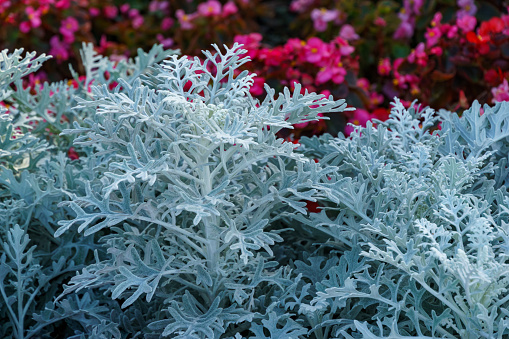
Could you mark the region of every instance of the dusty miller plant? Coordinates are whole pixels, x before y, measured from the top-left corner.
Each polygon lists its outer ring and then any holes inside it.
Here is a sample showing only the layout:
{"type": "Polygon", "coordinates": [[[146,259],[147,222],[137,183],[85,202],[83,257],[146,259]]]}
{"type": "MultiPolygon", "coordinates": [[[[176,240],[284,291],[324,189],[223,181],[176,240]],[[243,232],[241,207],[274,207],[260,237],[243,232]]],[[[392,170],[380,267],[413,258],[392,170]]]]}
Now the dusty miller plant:
{"type": "Polygon", "coordinates": [[[0,337],[21,338],[56,336],[71,338],[328,338],[503,338],[509,334],[508,250],[509,199],[506,188],[509,178],[508,154],[509,106],[505,102],[483,108],[477,103],[462,114],[403,105],[395,98],[389,120],[357,128],[350,136],[302,138],[297,146],[278,137],[278,131],[298,123],[322,118],[317,114],[347,111],[345,102],[302,91],[300,87],[277,95],[266,86],[267,96],[262,102],[248,94],[255,75],[238,70],[247,60],[240,45],[204,53],[204,59],[181,57],[158,46],[128,62],[115,63],[95,53],[91,45],[84,45],[82,53],[86,78],[77,89],[65,82],[29,89],[23,88],[22,77],[36,70],[47,57],[3,51],[0,61],[0,94],[3,102],[0,128],[0,337]],[[75,146],[80,158],[71,162],[65,152],[75,146]],[[319,213],[308,207],[317,202],[319,213]]]}

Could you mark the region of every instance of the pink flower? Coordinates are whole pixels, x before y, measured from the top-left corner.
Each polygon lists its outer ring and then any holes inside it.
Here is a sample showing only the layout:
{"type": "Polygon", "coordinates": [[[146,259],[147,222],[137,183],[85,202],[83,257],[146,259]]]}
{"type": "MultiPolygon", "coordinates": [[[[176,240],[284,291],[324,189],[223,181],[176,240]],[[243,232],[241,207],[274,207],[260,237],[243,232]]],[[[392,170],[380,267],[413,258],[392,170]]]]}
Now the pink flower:
{"type": "Polygon", "coordinates": [[[172,18],[168,17],[167,17],[163,19],[161,23],[161,28],[162,30],[166,30],[170,29],[173,25],[174,24],[174,20],[172,18]]]}
{"type": "Polygon", "coordinates": [[[386,25],[386,21],[382,17],[378,17],[374,20],[374,24],[377,26],[385,27],[386,25]]]}
{"type": "Polygon", "coordinates": [[[324,95],[324,99],[326,98],[330,98],[328,97],[332,94],[331,93],[329,90],[325,89],[326,90],[322,90],[319,94],[320,94],[324,95]]]}
{"type": "Polygon", "coordinates": [[[262,39],[262,35],[259,33],[249,33],[251,34],[243,35],[236,35],[234,38],[234,42],[236,42],[240,44],[242,44],[244,49],[248,50],[247,56],[248,56],[252,59],[253,59],[258,56],[258,51],[260,47],[260,42],[262,39]]]}
{"type": "Polygon", "coordinates": [[[22,21],[19,26],[19,30],[23,33],[28,33],[30,30],[31,29],[30,22],[26,21],[22,21]]]}
{"type": "Polygon", "coordinates": [[[412,11],[405,8],[402,8],[398,14],[398,18],[403,22],[410,22],[413,16],[411,15],[413,14],[412,11]]]}
{"type": "Polygon", "coordinates": [[[348,44],[348,42],[341,37],[337,37],[333,40],[339,45],[339,51],[340,55],[347,56],[353,53],[355,49],[354,48],[354,47],[348,44]]]}
{"type": "Polygon", "coordinates": [[[440,39],[442,35],[441,31],[439,27],[434,27],[432,28],[427,28],[427,30],[425,34],[426,41],[426,45],[427,47],[431,47],[437,44],[440,39]]]}
{"type": "Polygon", "coordinates": [[[11,6],[11,2],[6,0],[2,1],[4,2],[0,2],[0,14],[4,13],[6,9],[7,9],[11,6]]]}
{"type": "Polygon", "coordinates": [[[59,0],[55,2],[55,7],[58,9],[68,9],[70,6],[71,0],[59,0]]]}
{"type": "MultiPolygon", "coordinates": [[[[128,9],[128,14],[129,18],[134,18],[138,16],[140,16],[139,10],[134,8],[129,10],[128,9]]],[[[122,6],[124,6],[123,4],[121,7],[121,12],[122,10],[122,6]]],[[[124,4],[127,5],[129,4],[124,4]]]]}
{"type": "Polygon", "coordinates": [[[207,17],[215,16],[221,14],[221,4],[219,1],[215,0],[208,0],[207,2],[199,4],[197,10],[200,15],[207,17]]]}
{"type": "Polygon", "coordinates": [[[495,102],[496,101],[500,102],[503,101],[509,101],[509,85],[507,81],[507,79],[504,79],[502,83],[497,87],[492,88],[491,93],[492,91],[493,99],[491,99],[495,102]]]}
{"type": "Polygon", "coordinates": [[[51,46],[49,54],[50,54],[56,57],[58,63],[68,59],[69,57],[69,46],[65,42],[61,42],[58,37],[59,36],[53,36],[50,40],[50,46],[51,46]]]}
{"type": "Polygon", "coordinates": [[[165,37],[161,34],[157,34],[156,37],[158,39],[159,43],[163,45],[164,48],[168,48],[172,46],[174,44],[174,40],[170,38],[163,38],[165,37]]]}
{"type": "Polygon", "coordinates": [[[468,15],[472,16],[476,13],[477,9],[476,4],[475,6],[474,0],[458,0],[457,3],[461,10],[457,12],[457,16],[458,18],[462,18],[463,16],[468,15]]]}
{"type": "Polygon", "coordinates": [[[237,7],[233,1],[228,1],[223,7],[223,11],[222,15],[225,17],[232,15],[238,12],[238,8],[237,7]]]}
{"type": "MultiPolygon", "coordinates": [[[[366,110],[362,109],[356,109],[354,115],[354,117],[348,121],[350,123],[357,126],[361,126],[365,127],[366,126],[366,122],[371,119],[371,115],[366,110]]],[[[354,127],[350,125],[345,126],[344,134],[347,136],[351,134],[354,130],[354,127]]]]}
{"type": "Polygon", "coordinates": [[[425,44],[422,42],[418,44],[416,48],[412,50],[407,59],[409,63],[415,63],[418,65],[423,66],[427,65],[428,57],[425,50],[425,44]]]}
{"type": "Polygon", "coordinates": [[[75,39],[74,34],[79,28],[79,24],[77,20],[73,17],[68,17],[62,21],[62,24],[59,30],[60,32],[63,36],[66,43],[70,43],[74,42],[75,39]]]}
{"type": "Polygon", "coordinates": [[[339,11],[336,9],[328,10],[324,8],[320,9],[314,9],[311,13],[311,18],[313,21],[315,30],[319,32],[326,31],[328,22],[334,21],[339,19],[339,11]]]}
{"type": "Polygon", "coordinates": [[[424,0],[405,0],[405,8],[409,7],[408,8],[408,9],[413,11],[416,14],[420,14],[420,11],[424,3],[424,0]]]}
{"type": "Polygon", "coordinates": [[[360,78],[356,81],[356,85],[365,91],[369,91],[370,85],[369,80],[366,78],[360,78]]]}
{"type": "Polygon", "coordinates": [[[143,25],[144,21],[144,20],[143,16],[140,15],[135,17],[132,20],[132,27],[136,29],[140,28],[143,25]]]}
{"type": "Polygon", "coordinates": [[[297,38],[289,38],[283,47],[284,52],[289,55],[293,53],[299,53],[303,49],[306,44],[305,42],[297,38]]]}
{"type": "Polygon", "coordinates": [[[344,24],[346,25],[343,25],[340,31],[339,36],[344,39],[348,41],[352,40],[356,40],[359,39],[359,35],[355,33],[355,31],[354,27],[348,24],[344,24]]]}
{"type": "Polygon", "coordinates": [[[326,67],[321,68],[319,72],[317,73],[316,78],[316,83],[321,84],[331,80],[336,84],[339,84],[344,82],[345,77],[347,73],[342,63],[339,59],[337,59],[326,67]]]}
{"type": "Polygon", "coordinates": [[[400,39],[411,38],[413,35],[414,30],[414,26],[409,22],[405,21],[403,21],[397,29],[393,35],[394,39],[400,39]]]}
{"type": "Polygon", "coordinates": [[[391,63],[389,58],[383,58],[385,59],[381,59],[378,64],[378,74],[384,76],[389,75],[391,71],[391,63]]]}
{"type": "Polygon", "coordinates": [[[396,58],[393,63],[393,69],[395,73],[398,73],[398,70],[399,66],[406,60],[403,58],[396,58]]]}
{"type": "MultiPolygon", "coordinates": [[[[129,11],[130,11],[130,5],[127,3],[120,5],[120,11],[121,13],[125,13],[129,11]]],[[[132,9],[135,10],[137,12],[139,11],[136,9],[132,9]]],[[[129,13],[130,18],[131,17],[131,13],[129,13]]]]}
{"type": "Polygon", "coordinates": [[[475,29],[477,22],[476,18],[467,14],[457,19],[457,27],[458,27],[465,33],[472,31],[475,29]]]}
{"type": "Polygon", "coordinates": [[[431,47],[430,54],[431,54],[435,55],[440,56],[443,54],[443,51],[441,47],[437,46],[436,46],[432,48],[431,47]]]}
{"type": "Polygon", "coordinates": [[[291,4],[290,5],[290,10],[295,12],[302,13],[307,11],[311,5],[313,5],[314,0],[293,0],[291,4]]]}
{"type": "Polygon", "coordinates": [[[92,7],[90,9],[89,7],[89,12],[92,17],[98,17],[96,16],[100,15],[100,10],[98,8],[92,7]]]}
{"type": "Polygon", "coordinates": [[[169,1],[161,1],[159,4],[159,9],[158,7],[159,11],[160,11],[164,13],[168,11],[170,6],[170,5],[169,1]]]}
{"type": "Polygon", "coordinates": [[[254,80],[254,84],[251,87],[249,91],[254,96],[258,96],[263,94],[264,92],[264,86],[263,86],[265,82],[264,78],[260,77],[256,77],[252,80],[254,80]]]}
{"type": "Polygon", "coordinates": [[[376,107],[381,104],[384,100],[384,96],[381,94],[374,92],[370,92],[369,97],[371,106],[374,107],[376,107]]]}
{"type": "MultiPolygon", "coordinates": [[[[276,47],[272,49],[265,48],[260,50],[260,52],[258,56],[261,60],[264,60],[267,66],[279,66],[284,62],[285,58],[285,56],[284,51],[282,47],[276,47]]],[[[289,79],[294,78],[291,76],[286,77],[289,79]]],[[[295,76],[296,79],[299,76],[295,76]]]]}
{"type": "Polygon", "coordinates": [[[457,35],[458,31],[458,27],[453,25],[454,26],[452,26],[448,24],[445,24],[440,27],[440,30],[443,35],[445,33],[447,37],[447,38],[451,39],[455,37],[457,35]]]}
{"type": "Polygon", "coordinates": [[[114,6],[110,5],[103,7],[104,15],[109,19],[114,19],[118,14],[118,8],[114,6]]]}
{"type": "Polygon", "coordinates": [[[183,9],[179,9],[177,10],[176,11],[176,16],[179,22],[181,29],[186,30],[192,29],[194,26],[192,22],[192,20],[196,17],[196,13],[190,14],[186,14],[183,9]]]}
{"type": "Polygon", "coordinates": [[[305,60],[310,63],[319,63],[322,59],[326,59],[330,55],[328,51],[327,45],[320,39],[316,37],[313,37],[308,40],[304,50],[305,52],[305,60]]]}
{"type": "Polygon", "coordinates": [[[37,10],[35,10],[30,6],[28,7],[27,7],[25,11],[27,15],[30,22],[31,27],[34,28],[38,27],[41,25],[41,21],[40,17],[41,13],[37,10]]]}
{"type": "Polygon", "coordinates": [[[406,77],[402,75],[399,73],[395,73],[395,76],[393,80],[393,85],[401,89],[405,89],[408,88],[408,84],[406,82],[406,77]]]}
{"type": "Polygon", "coordinates": [[[431,22],[431,26],[433,27],[438,26],[441,24],[442,17],[443,17],[441,12],[436,12],[431,22]]]}
{"type": "Polygon", "coordinates": [[[148,8],[149,12],[157,12],[159,8],[159,4],[157,0],[154,0],[149,3],[149,7],[148,8]]]}

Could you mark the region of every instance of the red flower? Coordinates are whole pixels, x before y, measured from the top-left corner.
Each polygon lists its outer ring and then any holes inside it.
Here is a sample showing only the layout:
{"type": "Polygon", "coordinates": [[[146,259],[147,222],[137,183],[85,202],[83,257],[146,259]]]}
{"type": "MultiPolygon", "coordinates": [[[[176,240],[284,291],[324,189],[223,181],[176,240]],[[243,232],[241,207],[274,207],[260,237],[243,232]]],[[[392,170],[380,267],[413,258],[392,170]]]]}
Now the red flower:
{"type": "Polygon", "coordinates": [[[389,110],[385,108],[378,108],[372,111],[373,118],[383,121],[387,120],[389,117],[389,110]]]}
{"type": "Polygon", "coordinates": [[[500,68],[498,68],[498,71],[491,69],[487,70],[484,75],[484,79],[488,84],[489,86],[493,87],[497,86],[502,83],[505,77],[500,68]]]}
{"type": "Polygon", "coordinates": [[[320,213],[321,208],[318,202],[308,201],[306,201],[306,208],[309,212],[314,213],[320,213]]]}
{"type": "Polygon", "coordinates": [[[488,44],[489,40],[490,42],[490,37],[488,36],[484,36],[480,34],[475,34],[475,33],[471,31],[466,34],[467,41],[469,41],[469,42],[477,45],[478,50],[480,54],[486,54],[490,51],[490,47],[488,44]]]}
{"type": "Polygon", "coordinates": [[[74,147],[72,147],[68,150],[67,154],[68,156],[71,160],[75,160],[79,159],[79,156],[77,152],[76,152],[74,147]]]}
{"type": "Polygon", "coordinates": [[[479,30],[479,35],[484,36],[482,37],[487,37],[491,34],[496,34],[502,32],[504,29],[504,23],[501,18],[496,17],[494,17],[489,20],[481,23],[479,30]]]}

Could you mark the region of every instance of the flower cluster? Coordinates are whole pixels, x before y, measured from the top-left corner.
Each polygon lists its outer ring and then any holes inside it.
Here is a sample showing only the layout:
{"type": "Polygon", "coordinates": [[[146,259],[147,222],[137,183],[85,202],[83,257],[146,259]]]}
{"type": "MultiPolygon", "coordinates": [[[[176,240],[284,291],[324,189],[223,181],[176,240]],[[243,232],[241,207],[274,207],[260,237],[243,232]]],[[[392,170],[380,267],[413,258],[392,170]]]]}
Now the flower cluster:
{"type": "MultiPolygon", "coordinates": [[[[370,118],[379,116],[379,112],[387,112],[390,101],[395,95],[409,102],[416,98],[426,105],[454,110],[464,107],[476,99],[486,102],[499,101],[505,98],[505,79],[509,78],[509,16],[505,7],[486,0],[437,1],[425,4],[423,0],[390,0],[381,2],[361,1],[362,7],[349,1],[295,0],[286,8],[266,2],[239,0],[197,0],[182,2],[171,0],[132,1],[121,3],[111,0],[25,0],[21,1],[2,1],[0,5],[0,20],[6,28],[0,32],[0,42],[6,48],[22,47],[48,53],[54,56],[38,74],[29,78],[29,86],[45,80],[58,80],[72,75],[62,66],[56,73],[57,63],[68,62],[79,65],[79,50],[82,42],[93,42],[98,52],[118,61],[127,59],[136,53],[137,48],[147,48],[156,42],[167,48],[177,48],[187,55],[199,55],[215,41],[229,45],[236,41],[243,44],[254,61],[245,68],[258,74],[250,91],[253,96],[263,97],[265,82],[281,90],[283,86],[293,87],[296,82],[301,83],[303,89],[340,97],[369,113],[370,118]]],[[[295,136],[332,131],[349,131],[348,122],[365,121],[366,114],[361,111],[357,117],[348,114],[331,116],[330,122],[308,123],[296,126],[295,136]]]]}
{"type": "Polygon", "coordinates": [[[475,6],[466,2],[460,2],[462,6],[455,19],[450,22],[443,22],[442,14],[438,12],[434,16],[424,35],[425,39],[417,44],[407,56],[393,59],[389,58],[383,58],[379,60],[378,75],[382,78],[381,87],[386,96],[399,96],[409,99],[417,98],[426,104],[437,105],[442,105],[454,110],[467,107],[473,99],[485,100],[485,102],[503,101],[509,99],[507,81],[509,77],[509,69],[506,61],[509,55],[506,49],[509,45],[509,15],[505,14],[480,22],[471,13],[475,13],[475,6]],[[405,96],[404,91],[410,94],[405,96]],[[480,92],[483,97],[479,97],[480,92]]]}
{"type": "MultiPolygon", "coordinates": [[[[254,79],[254,85],[250,90],[251,94],[257,96],[262,95],[264,83],[269,82],[279,89],[286,85],[293,90],[296,83],[302,84],[302,91],[318,92],[327,96],[339,93],[333,93],[327,88],[344,87],[347,91],[346,80],[347,74],[356,75],[359,68],[358,57],[354,55],[355,48],[345,39],[339,36],[331,41],[326,42],[317,37],[313,37],[307,40],[303,40],[295,38],[288,40],[284,45],[273,47],[264,46],[261,42],[262,36],[256,33],[236,36],[235,41],[243,44],[248,49],[248,54],[254,62],[250,66],[249,70],[260,75],[254,79]]],[[[301,130],[306,128],[313,134],[322,133],[326,127],[324,120],[297,124],[295,127],[301,130]]],[[[354,39],[355,31],[348,37],[354,39]]]]}

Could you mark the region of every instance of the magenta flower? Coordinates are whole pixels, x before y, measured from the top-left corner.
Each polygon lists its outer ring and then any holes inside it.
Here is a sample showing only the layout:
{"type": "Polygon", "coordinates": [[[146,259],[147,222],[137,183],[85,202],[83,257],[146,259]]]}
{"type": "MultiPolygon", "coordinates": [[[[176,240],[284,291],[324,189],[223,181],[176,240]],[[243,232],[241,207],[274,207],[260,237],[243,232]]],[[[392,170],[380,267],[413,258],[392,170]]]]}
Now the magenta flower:
{"type": "Polygon", "coordinates": [[[493,97],[493,101],[499,101],[497,102],[505,101],[509,101],[509,85],[507,79],[504,79],[502,84],[501,84],[497,87],[492,88],[491,93],[492,91],[493,97]]]}
{"type": "Polygon", "coordinates": [[[386,22],[385,19],[381,18],[382,17],[377,17],[376,19],[375,17],[374,24],[378,26],[384,27],[386,26],[386,22]]]}
{"type": "Polygon", "coordinates": [[[365,91],[368,92],[370,88],[370,84],[368,79],[363,77],[364,78],[360,78],[356,81],[356,85],[365,91]]]}
{"type": "Polygon", "coordinates": [[[98,8],[92,7],[90,9],[89,7],[89,12],[92,17],[96,17],[100,15],[100,10],[98,8]]]}
{"type": "Polygon", "coordinates": [[[106,18],[113,19],[117,16],[118,12],[118,8],[114,6],[110,5],[106,6],[105,6],[103,10],[106,17],[106,18]]]}
{"type": "Polygon", "coordinates": [[[23,33],[28,33],[30,31],[31,27],[30,22],[28,21],[22,21],[19,26],[19,30],[23,33]]]}
{"type": "Polygon", "coordinates": [[[59,0],[55,2],[55,7],[58,9],[68,9],[70,6],[71,0],[59,0]]]}
{"type": "Polygon", "coordinates": [[[354,47],[348,44],[348,42],[341,37],[337,36],[334,41],[339,45],[339,51],[340,55],[347,56],[353,53],[354,51],[354,47]]]}
{"type": "Polygon", "coordinates": [[[427,47],[431,47],[437,44],[440,39],[442,35],[441,31],[439,27],[436,26],[431,28],[427,28],[427,30],[425,34],[426,41],[426,45],[427,47]]]}
{"type": "Polygon", "coordinates": [[[440,27],[440,29],[442,34],[446,33],[447,38],[451,39],[455,37],[457,35],[458,31],[458,27],[456,26],[452,26],[448,24],[445,24],[440,27]]]}
{"type": "Polygon", "coordinates": [[[360,39],[358,34],[356,34],[354,27],[348,24],[344,24],[346,25],[343,25],[340,31],[339,36],[344,39],[348,41],[360,39]]]}
{"type": "Polygon", "coordinates": [[[207,17],[215,16],[221,14],[221,4],[219,1],[215,0],[208,0],[207,2],[199,4],[197,10],[200,15],[207,17]]]}
{"type": "Polygon", "coordinates": [[[259,33],[249,33],[251,34],[243,35],[236,35],[234,38],[234,42],[244,45],[243,47],[247,50],[248,50],[247,56],[248,56],[252,59],[253,59],[258,55],[260,44],[261,39],[262,41],[262,35],[259,33]]]}
{"type": "Polygon", "coordinates": [[[61,42],[58,36],[53,36],[50,40],[50,46],[51,46],[49,54],[53,55],[56,59],[58,63],[59,63],[68,59],[69,57],[69,45],[64,42],[61,42]]]}
{"type": "Polygon", "coordinates": [[[41,15],[40,11],[36,10],[35,10],[30,6],[28,6],[25,11],[28,17],[30,24],[31,27],[34,28],[38,27],[41,25],[41,21],[40,16],[41,15]]]}
{"type": "Polygon", "coordinates": [[[430,54],[440,56],[443,54],[443,51],[441,47],[437,46],[430,48],[430,54]]]}
{"type": "Polygon", "coordinates": [[[424,0],[405,0],[404,6],[410,10],[412,10],[414,13],[419,15],[422,7],[424,3],[424,0]]]}
{"type": "MultiPolygon", "coordinates": [[[[368,111],[359,108],[355,110],[354,117],[347,122],[349,123],[357,126],[361,126],[365,127],[366,126],[366,122],[372,118],[368,111]]],[[[354,128],[352,125],[348,125],[345,127],[344,134],[347,136],[351,134],[354,130],[354,128]]]]}
{"type": "Polygon", "coordinates": [[[290,10],[295,12],[302,13],[307,11],[311,5],[313,5],[314,0],[293,0],[291,4],[290,5],[290,10]]]}
{"type": "Polygon", "coordinates": [[[163,38],[165,37],[161,34],[157,34],[156,37],[158,39],[159,43],[163,45],[165,48],[169,48],[170,47],[174,44],[174,40],[170,38],[163,38]]]}
{"type": "Polygon", "coordinates": [[[252,80],[254,80],[254,83],[249,90],[252,95],[257,96],[262,95],[264,92],[264,85],[265,81],[264,78],[260,77],[256,77],[252,80]]]}
{"type": "Polygon", "coordinates": [[[457,16],[458,18],[462,18],[463,16],[468,15],[472,16],[477,12],[477,8],[474,2],[474,0],[458,0],[457,2],[458,6],[462,9],[457,12],[457,16]]]}
{"type": "Polygon", "coordinates": [[[68,17],[62,21],[62,24],[59,30],[63,37],[66,43],[70,43],[74,42],[75,39],[74,34],[79,28],[79,24],[77,20],[73,17],[68,17]]]}
{"type": "MultiPolygon", "coordinates": [[[[139,10],[134,8],[129,10],[128,9],[128,14],[129,18],[134,18],[140,15],[139,10]]],[[[122,7],[121,10],[122,12],[122,7]]],[[[122,6],[124,6],[123,4],[122,6]]]]}
{"type": "Polygon", "coordinates": [[[466,14],[460,18],[458,16],[457,23],[457,27],[458,27],[465,33],[469,32],[474,30],[477,24],[477,21],[475,17],[467,14],[466,14]]]}
{"type": "Polygon", "coordinates": [[[316,83],[321,84],[331,80],[336,84],[339,84],[344,82],[345,77],[347,73],[340,59],[336,58],[331,64],[326,67],[321,68],[316,77],[316,83]]]}
{"type": "Polygon", "coordinates": [[[149,5],[148,10],[149,8],[149,12],[157,12],[159,8],[159,4],[158,1],[154,0],[150,2],[149,5]]]}
{"type": "Polygon", "coordinates": [[[389,58],[383,58],[385,59],[381,59],[378,64],[378,74],[384,76],[389,75],[391,71],[391,63],[389,58]]]}
{"type": "Polygon", "coordinates": [[[431,22],[431,27],[440,26],[442,18],[442,13],[440,12],[436,12],[431,22]]]}
{"type": "Polygon", "coordinates": [[[155,12],[159,11],[164,13],[165,12],[169,9],[169,5],[170,5],[168,1],[158,1],[154,0],[150,2],[149,7],[149,12],[155,12]]]}
{"type": "Polygon", "coordinates": [[[327,47],[329,46],[320,39],[316,37],[311,37],[308,41],[304,49],[304,56],[306,61],[310,63],[318,64],[323,59],[327,59],[330,54],[327,47]]]}
{"type": "Polygon", "coordinates": [[[305,42],[297,38],[289,38],[283,47],[283,49],[286,54],[296,53],[300,53],[300,52],[306,44],[305,42]]]}
{"type": "Polygon", "coordinates": [[[162,30],[166,30],[170,29],[173,25],[174,24],[174,20],[171,18],[167,17],[163,19],[161,23],[161,28],[162,30]]]}
{"type": "MultiPolygon", "coordinates": [[[[120,11],[121,13],[125,13],[129,11],[130,11],[130,5],[126,3],[120,6],[120,11]]],[[[139,11],[137,9],[133,9],[137,12],[139,11]]],[[[131,16],[130,14],[132,13],[129,13],[129,16],[131,16]]]]}
{"type": "Polygon", "coordinates": [[[140,28],[143,25],[144,21],[144,20],[143,16],[140,15],[135,17],[132,20],[132,27],[136,29],[140,28]]]}
{"type": "Polygon", "coordinates": [[[324,8],[320,9],[314,9],[311,13],[311,18],[313,21],[315,30],[319,32],[324,32],[327,28],[328,22],[335,21],[339,19],[339,11],[336,9],[328,10],[324,8]]]}
{"type": "Polygon", "coordinates": [[[402,39],[411,38],[413,35],[414,30],[414,26],[409,22],[405,21],[403,21],[397,29],[393,35],[394,39],[402,39]]]}
{"type": "Polygon", "coordinates": [[[196,13],[190,14],[186,14],[183,9],[179,9],[177,10],[176,11],[176,16],[179,22],[181,29],[186,30],[192,29],[194,26],[192,22],[192,20],[196,17],[196,13]]]}
{"type": "Polygon", "coordinates": [[[169,1],[161,1],[159,4],[159,11],[164,12],[168,11],[170,6],[170,5],[169,1]]]}
{"type": "Polygon", "coordinates": [[[223,7],[223,11],[222,15],[225,17],[232,15],[238,12],[238,8],[237,7],[233,1],[228,1],[223,7]]]}
{"type": "Polygon", "coordinates": [[[410,54],[407,58],[408,62],[413,63],[415,63],[421,66],[425,66],[427,64],[428,58],[428,57],[425,50],[425,44],[422,42],[418,44],[416,48],[412,50],[410,54]]]}

